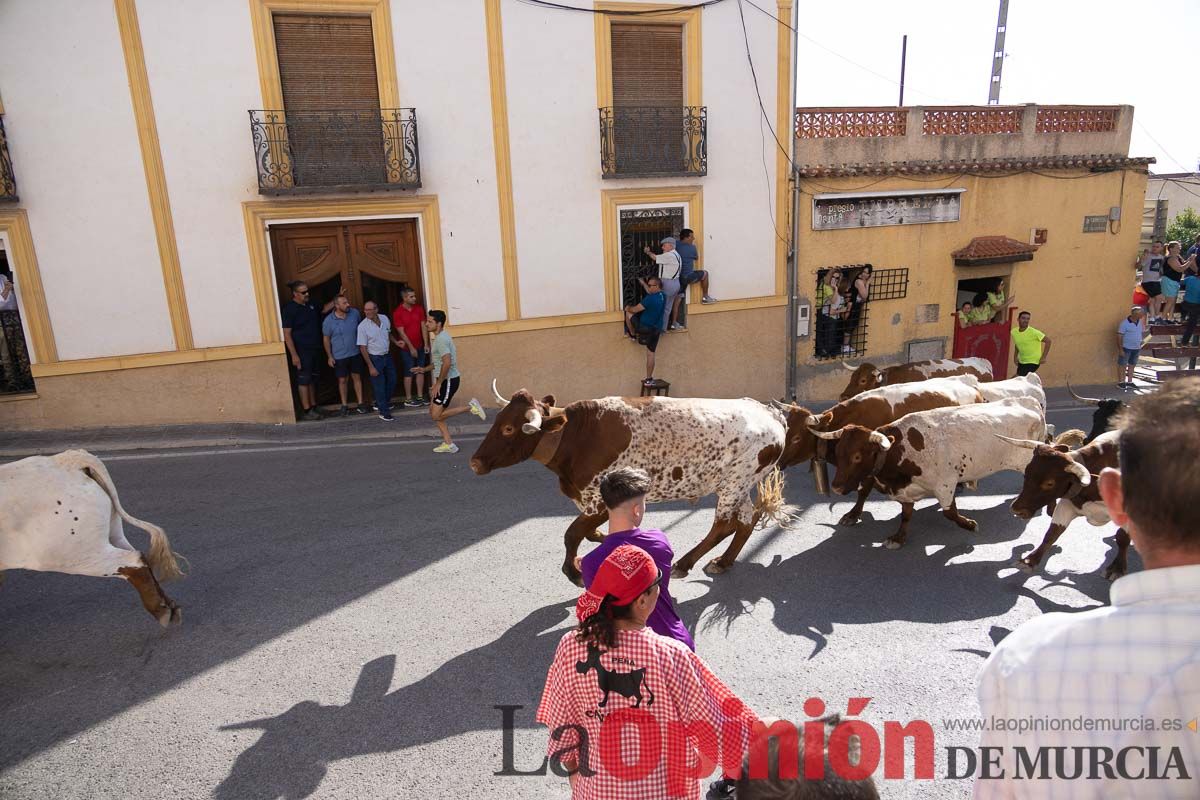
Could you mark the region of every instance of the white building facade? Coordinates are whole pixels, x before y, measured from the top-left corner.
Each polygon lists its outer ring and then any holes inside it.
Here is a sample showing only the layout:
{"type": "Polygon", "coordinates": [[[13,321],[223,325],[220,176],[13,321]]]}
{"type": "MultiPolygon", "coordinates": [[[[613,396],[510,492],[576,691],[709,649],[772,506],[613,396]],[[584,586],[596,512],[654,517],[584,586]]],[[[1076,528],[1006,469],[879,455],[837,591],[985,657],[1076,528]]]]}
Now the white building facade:
{"type": "Polygon", "coordinates": [[[464,375],[463,393],[485,396],[489,382],[569,399],[635,392],[645,351],[622,336],[623,305],[635,297],[642,244],[692,227],[718,303],[702,306],[695,290],[688,296],[688,331],[663,337],[658,369],[677,395],[770,397],[783,391],[789,191],[785,150],[792,139],[793,0],[751,6],[732,0],[693,6],[572,0],[583,12],[509,0],[81,0],[12,0],[0,6],[0,106],[17,198],[0,203],[0,267],[13,275],[34,387],[0,395],[0,424],[33,428],[204,422],[291,422],[294,396],[279,318],[287,279],[306,279],[318,300],[344,286],[355,305],[372,298],[388,309],[402,283],[416,287],[425,307],[446,309],[464,375]]]}

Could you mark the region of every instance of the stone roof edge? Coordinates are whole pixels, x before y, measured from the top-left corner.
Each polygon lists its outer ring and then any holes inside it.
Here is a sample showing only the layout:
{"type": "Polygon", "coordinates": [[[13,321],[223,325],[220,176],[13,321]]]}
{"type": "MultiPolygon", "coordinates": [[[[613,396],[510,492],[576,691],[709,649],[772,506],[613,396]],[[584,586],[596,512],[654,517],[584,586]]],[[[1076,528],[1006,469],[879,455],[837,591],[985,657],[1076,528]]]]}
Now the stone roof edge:
{"type": "Polygon", "coordinates": [[[884,175],[941,174],[964,172],[1019,172],[1034,169],[1087,169],[1091,168],[1108,169],[1130,167],[1147,167],[1157,161],[1154,157],[1133,157],[1116,154],[1090,154],[963,160],[916,161],[863,164],[797,165],[796,169],[801,177],[844,177],[884,175]]]}

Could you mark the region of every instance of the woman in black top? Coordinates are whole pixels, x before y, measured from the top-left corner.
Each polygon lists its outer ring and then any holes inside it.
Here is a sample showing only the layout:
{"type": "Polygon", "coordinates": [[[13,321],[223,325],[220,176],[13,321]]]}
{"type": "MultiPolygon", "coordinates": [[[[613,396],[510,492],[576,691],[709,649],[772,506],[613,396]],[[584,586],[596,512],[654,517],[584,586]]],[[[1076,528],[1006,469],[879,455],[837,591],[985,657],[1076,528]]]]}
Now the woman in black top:
{"type": "Polygon", "coordinates": [[[1180,244],[1177,240],[1167,244],[1167,254],[1162,270],[1161,286],[1164,300],[1163,315],[1166,322],[1174,322],[1175,306],[1184,272],[1192,267],[1195,263],[1195,253],[1185,261],[1180,256],[1180,244]]]}
{"type": "Polygon", "coordinates": [[[873,271],[872,265],[867,264],[862,267],[854,281],[850,294],[850,309],[843,325],[844,330],[842,351],[843,355],[853,354],[856,348],[851,345],[851,339],[859,324],[864,305],[869,300],[870,284],[873,271]]]}

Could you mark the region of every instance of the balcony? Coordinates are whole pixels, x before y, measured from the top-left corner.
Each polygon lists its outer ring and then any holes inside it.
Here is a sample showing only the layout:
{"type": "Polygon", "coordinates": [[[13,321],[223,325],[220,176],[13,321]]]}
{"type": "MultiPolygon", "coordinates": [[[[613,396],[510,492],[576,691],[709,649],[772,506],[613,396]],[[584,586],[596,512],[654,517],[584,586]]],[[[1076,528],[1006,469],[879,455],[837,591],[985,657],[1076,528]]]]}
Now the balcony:
{"type": "Polygon", "coordinates": [[[412,108],[372,110],[338,109],[313,111],[253,110],[249,111],[260,194],[277,195],[321,192],[390,190],[419,188],[421,184],[416,115],[412,108]]]}
{"type": "Polygon", "coordinates": [[[702,176],[707,175],[707,111],[705,106],[690,107],[608,107],[599,109],[602,177],[606,179],[655,177],[702,176]]]}
{"type": "Polygon", "coordinates": [[[7,145],[6,136],[3,125],[3,119],[0,117],[0,202],[16,202],[18,198],[15,177],[7,145]]]}

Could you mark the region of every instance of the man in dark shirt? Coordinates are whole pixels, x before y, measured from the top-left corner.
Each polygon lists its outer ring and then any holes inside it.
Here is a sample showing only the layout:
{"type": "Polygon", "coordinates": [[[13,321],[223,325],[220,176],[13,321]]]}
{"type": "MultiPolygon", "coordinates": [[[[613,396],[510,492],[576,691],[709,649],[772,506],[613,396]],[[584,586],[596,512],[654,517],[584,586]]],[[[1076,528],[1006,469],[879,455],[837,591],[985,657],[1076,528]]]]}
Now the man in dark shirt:
{"type": "Polygon", "coordinates": [[[679,280],[681,287],[680,292],[675,296],[671,312],[670,326],[674,328],[678,326],[679,309],[683,302],[687,287],[694,283],[700,283],[702,291],[702,304],[716,303],[716,299],[709,294],[709,274],[707,270],[699,270],[694,267],[700,256],[695,241],[694,231],[686,228],[681,231],[675,248],[681,258],[682,266],[679,280]]]}
{"type": "Polygon", "coordinates": [[[653,276],[642,283],[647,293],[638,304],[625,306],[626,331],[631,338],[647,347],[647,360],[645,385],[654,385],[653,373],[655,364],[655,355],[661,332],[660,325],[664,315],[665,297],[662,292],[662,278],[653,276]]]}
{"type": "MultiPolygon", "coordinates": [[[[292,292],[292,299],[282,308],[281,317],[285,343],[293,367],[296,371],[299,398],[303,411],[302,420],[321,420],[321,414],[315,407],[315,386],[323,348],[322,316],[334,307],[336,297],[320,309],[309,300],[309,288],[304,281],[292,281],[287,285],[292,292]]],[[[344,293],[344,287],[338,294],[344,293]]]]}

